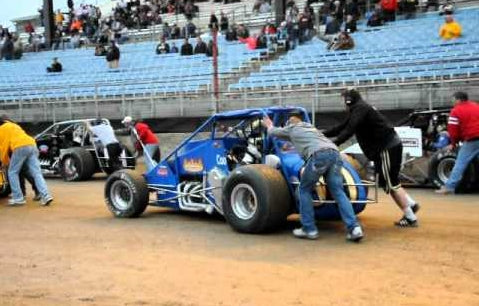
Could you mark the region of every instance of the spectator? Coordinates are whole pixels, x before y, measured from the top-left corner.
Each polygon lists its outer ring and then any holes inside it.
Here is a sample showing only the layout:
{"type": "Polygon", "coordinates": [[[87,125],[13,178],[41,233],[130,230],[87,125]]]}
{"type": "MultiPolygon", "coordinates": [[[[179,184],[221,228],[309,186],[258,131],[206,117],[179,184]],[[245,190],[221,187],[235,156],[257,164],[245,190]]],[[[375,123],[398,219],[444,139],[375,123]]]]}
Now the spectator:
{"type": "Polygon", "coordinates": [[[298,21],[299,35],[299,43],[303,44],[302,43],[309,40],[310,38],[310,31],[313,27],[312,21],[309,17],[309,14],[306,14],[302,13],[300,14],[299,15],[298,21]]]}
{"type": "Polygon", "coordinates": [[[55,21],[56,27],[60,29],[63,28],[64,17],[63,14],[60,9],[58,9],[55,15],[55,21]]]}
{"type": "Polygon", "coordinates": [[[206,56],[208,57],[212,57],[213,55],[213,40],[209,40],[208,43],[206,52],[206,56]]]}
{"type": "Polygon", "coordinates": [[[187,38],[196,37],[196,27],[194,23],[192,21],[188,21],[183,29],[183,37],[187,38]]]}
{"type": "Polygon", "coordinates": [[[193,48],[191,44],[189,42],[188,38],[185,38],[184,41],[183,45],[181,46],[181,50],[180,55],[182,56],[186,56],[193,55],[193,48]]]}
{"type": "Polygon", "coordinates": [[[277,29],[276,28],[272,22],[268,22],[264,29],[264,33],[267,35],[275,35],[277,33],[277,29]]]}
{"type": "Polygon", "coordinates": [[[82,31],[83,25],[82,21],[80,19],[76,18],[74,18],[72,24],[71,22],[70,31],[73,34],[80,33],[78,32],[82,31]]]}
{"type": "Polygon", "coordinates": [[[347,0],[345,5],[344,8],[344,14],[347,16],[352,16],[353,20],[356,21],[358,20],[360,16],[360,12],[358,2],[357,0],[347,0]]]}
{"type": "Polygon", "coordinates": [[[243,24],[240,24],[237,29],[237,37],[243,39],[245,39],[249,37],[250,36],[248,28],[243,24]]]}
{"type": "Polygon", "coordinates": [[[170,49],[170,53],[178,53],[179,51],[175,43],[176,42],[172,42],[172,45],[170,49]]]}
{"type": "Polygon", "coordinates": [[[454,2],[450,0],[445,0],[447,1],[443,4],[439,6],[439,15],[450,15],[454,13],[455,7],[454,2]]]}
{"type": "Polygon", "coordinates": [[[221,11],[220,16],[220,29],[222,33],[225,33],[228,29],[229,25],[229,21],[227,16],[226,15],[223,11],[221,11]]]}
{"type": "Polygon", "coordinates": [[[11,35],[7,35],[4,42],[2,49],[2,55],[5,60],[13,60],[14,56],[14,45],[12,40],[11,35]]]}
{"type": "Polygon", "coordinates": [[[439,7],[439,0],[427,0],[426,4],[423,9],[423,12],[427,12],[429,8],[430,7],[432,6],[433,7],[435,11],[437,11],[439,7]]]}
{"type": "Polygon", "coordinates": [[[13,54],[13,59],[18,60],[19,58],[20,60],[23,55],[23,45],[20,39],[15,35],[13,38],[14,49],[13,54]]]}
{"type": "Polygon", "coordinates": [[[205,42],[204,43],[200,37],[197,37],[197,41],[196,45],[194,49],[194,54],[205,54],[207,51],[207,46],[205,42]]]}
{"type": "Polygon", "coordinates": [[[216,16],[214,12],[211,12],[209,23],[208,27],[210,28],[208,29],[219,29],[218,18],[216,16]]]}
{"type": "Polygon", "coordinates": [[[382,26],[384,23],[381,13],[377,10],[373,11],[368,19],[367,24],[367,26],[372,27],[382,26]]]}
{"type": "Polygon", "coordinates": [[[225,39],[228,41],[234,41],[238,40],[236,28],[233,24],[228,30],[225,35],[225,39]]]}
{"type": "Polygon", "coordinates": [[[70,42],[73,49],[80,48],[81,44],[81,40],[80,35],[79,33],[76,33],[71,36],[70,42]]]}
{"type": "Polygon", "coordinates": [[[51,67],[47,67],[47,72],[62,72],[62,64],[57,60],[59,59],[55,57],[52,62],[51,67]]]}
{"type": "Polygon", "coordinates": [[[163,26],[163,34],[162,36],[166,39],[171,39],[171,31],[172,31],[170,26],[165,22],[163,26]]]}
{"type": "Polygon", "coordinates": [[[340,32],[340,23],[337,18],[333,15],[332,15],[326,25],[325,31],[324,35],[327,37],[330,37],[335,35],[340,32]]]}
{"type": "Polygon", "coordinates": [[[41,200],[40,204],[44,206],[48,205],[53,201],[53,197],[49,193],[46,183],[42,175],[40,165],[38,158],[38,148],[37,150],[35,139],[30,136],[18,125],[3,118],[0,121],[0,160],[2,165],[8,165],[8,173],[9,181],[12,192],[12,197],[7,203],[12,206],[19,205],[24,205],[26,201],[21,189],[19,175],[25,165],[30,175],[34,178],[35,185],[41,196],[41,200]]]}
{"type": "Polygon", "coordinates": [[[162,37],[159,44],[157,45],[156,50],[156,54],[163,54],[170,53],[170,47],[168,43],[166,41],[164,37],[162,37]]]}
{"type": "Polygon", "coordinates": [[[441,26],[439,33],[440,37],[445,40],[448,40],[458,38],[461,36],[462,29],[459,23],[458,23],[453,19],[452,15],[446,15],[445,19],[445,23],[441,26]]]}
{"type": "Polygon", "coordinates": [[[352,15],[348,15],[346,16],[345,31],[349,33],[353,33],[357,31],[357,26],[356,21],[352,15]]]}
{"type": "Polygon", "coordinates": [[[35,31],[35,30],[31,22],[29,20],[26,25],[25,24],[24,29],[25,33],[32,35],[35,31]]]}
{"type": "Polygon", "coordinates": [[[263,0],[261,0],[262,4],[261,2],[259,9],[259,13],[262,14],[270,13],[271,11],[271,6],[267,1],[263,0]]]}
{"type": "Polygon", "coordinates": [[[401,7],[402,5],[402,10],[405,14],[405,19],[410,19],[415,17],[416,9],[417,4],[418,6],[418,0],[402,0],[400,3],[401,7]]]}
{"type": "Polygon", "coordinates": [[[354,135],[365,156],[375,164],[376,172],[379,176],[379,183],[387,194],[390,194],[395,202],[405,215],[394,224],[399,227],[418,227],[416,213],[420,206],[413,200],[401,186],[399,179],[399,172],[401,168],[402,158],[402,144],[401,140],[391,125],[385,117],[372,106],[366,103],[362,98],[358,91],[354,89],[348,89],[343,93],[344,101],[348,111],[347,118],[340,124],[325,131],[324,134],[328,137],[336,136],[334,143],[340,145],[354,135]]]}
{"type": "Polygon", "coordinates": [[[99,43],[95,47],[95,51],[94,55],[97,56],[105,56],[107,55],[107,51],[104,45],[99,43]]]}
{"type": "Polygon", "coordinates": [[[382,11],[383,11],[384,20],[387,22],[390,21],[395,21],[397,8],[398,7],[397,2],[397,0],[381,0],[380,2],[382,11]]]}
{"type": "Polygon", "coordinates": [[[161,155],[159,144],[159,140],[147,124],[140,121],[134,122],[130,116],[126,116],[122,121],[122,124],[129,130],[135,141],[135,148],[140,151],[144,149],[144,160],[147,171],[148,172],[153,169],[156,165],[156,163],[160,161],[161,155]]]}
{"type": "Polygon", "coordinates": [[[451,173],[447,181],[443,187],[435,192],[441,194],[449,194],[454,193],[456,188],[460,182],[465,171],[470,162],[479,154],[479,106],[476,102],[469,100],[467,93],[463,92],[456,92],[453,97],[455,105],[450,113],[447,128],[451,142],[447,148],[448,152],[458,145],[459,142],[463,142],[460,148],[451,173]]]}
{"type": "Polygon", "coordinates": [[[348,33],[343,31],[343,32],[339,33],[327,47],[328,50],[336,51],[337,50],[348,50],[353,49],[355,44],[353,39],[348,33]]]}
{"type": "Polygon", "coordinates": [[[171,35],[171,39],[176,39],[180,38],[181,34],[181,31],[178,25],[177,24],[173,24],[172,26],[171,35]]]}
{"type": "Polygon", "coordinates": [[[114,41],[111,41],[111,43],[108,51],[106,55],[106,59],[108,63],[108,65],[110,69],[114,69],[118,68],[119,64],[120,56],[120,51],[118,47],[114,41]]]}

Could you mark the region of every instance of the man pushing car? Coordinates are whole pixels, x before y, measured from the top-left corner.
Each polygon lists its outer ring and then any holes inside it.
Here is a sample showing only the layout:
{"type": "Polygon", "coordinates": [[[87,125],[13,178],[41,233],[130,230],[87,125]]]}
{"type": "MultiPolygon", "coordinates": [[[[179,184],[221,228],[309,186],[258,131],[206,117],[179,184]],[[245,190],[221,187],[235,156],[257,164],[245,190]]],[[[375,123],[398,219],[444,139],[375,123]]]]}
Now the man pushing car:
{"type": "Polygon", "coordinates": [[[318,230],[315,224],[314,211],[312,200],[312,193],[320,177],[323,176],[330,192],[338,205],[340,214],[347,229],[347,240],[358,242],[363,238],[363,232],[361,227],[358,222],[351,204],[343,189],[343,181],[341,173],[342,161],[337,146],[320,132],[311,124],[303,121],[301,112],[291,112],[286,127],[274,127],[271,119],[267,116],[263,118],[263,124],[267,129],[268,135],[290,140],[306,162],[302,176],[301,174],[299,189],[299,208],[302,227],[293,230],[293,235],[298,238],[317,239],[319,235],[318,230]]]}

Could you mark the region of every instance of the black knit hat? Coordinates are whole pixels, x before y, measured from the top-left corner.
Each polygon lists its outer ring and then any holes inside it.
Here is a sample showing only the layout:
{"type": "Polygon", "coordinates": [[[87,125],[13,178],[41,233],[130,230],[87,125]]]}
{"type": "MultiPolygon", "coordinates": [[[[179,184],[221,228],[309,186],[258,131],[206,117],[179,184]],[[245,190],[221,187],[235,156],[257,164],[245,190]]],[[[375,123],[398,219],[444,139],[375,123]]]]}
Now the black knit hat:
{"type": "Polygon", "coordinates": [[[455,99],[456,100],[463,101],[467,101],[468,99],[468,94],[464,92],[458,91],[459,92],[455,92],[453,96],[455,99]]]}
{"type": "Polygon", "coordinates": [[[343,90],[342,96],[344,97],[344,101],[346,105],[352,105],[362,100],[362,98],[359,92],[354,88],[349,88],[344,91],[343,90]]]}

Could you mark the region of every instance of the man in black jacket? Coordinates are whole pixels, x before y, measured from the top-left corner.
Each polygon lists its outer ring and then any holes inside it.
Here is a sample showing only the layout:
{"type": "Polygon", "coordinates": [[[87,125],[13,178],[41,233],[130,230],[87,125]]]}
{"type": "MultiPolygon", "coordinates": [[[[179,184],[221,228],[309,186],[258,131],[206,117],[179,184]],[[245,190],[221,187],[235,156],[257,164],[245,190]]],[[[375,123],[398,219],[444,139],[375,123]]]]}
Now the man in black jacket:
{"type": "Polygon", "coordinates": [[[55,57],[53,59],[51,67],[47,67],[47,72],[62,72],[62,64],[57,60],[59,59],[55,57]]]}
{"type": "Polygon", "coordinates": [[[348,89],[343,94],[345,103],[349,112],[345,121],[339,125],[324,132],[327,137],[331,137],[336,136],[334,142],[338,145],[344,142],[354,134],[364,154],[369,160],[374,161],[376,173],[379,175],[379,183],[387,193],[391,195],[393,199],[403,212],[404,216],[394,224],[400,227],[417,227],[418,223],[415,213],[419,208],[419,204],[414,201],[401,186],[399,179],[399,174],[402,161],[402,150],[403,146],[399,137],[387,119],[372,106],[363,101],[362,97],[356,89],[348,89]]]}
{"type": "Polygon", "coordinates": [[[189,43],[188,38],[185,38],[184,41],[183,45],[181,47],[180,52],[181,56],[186,56],[193,55],[193,48],[191,44],[189,43]]]}

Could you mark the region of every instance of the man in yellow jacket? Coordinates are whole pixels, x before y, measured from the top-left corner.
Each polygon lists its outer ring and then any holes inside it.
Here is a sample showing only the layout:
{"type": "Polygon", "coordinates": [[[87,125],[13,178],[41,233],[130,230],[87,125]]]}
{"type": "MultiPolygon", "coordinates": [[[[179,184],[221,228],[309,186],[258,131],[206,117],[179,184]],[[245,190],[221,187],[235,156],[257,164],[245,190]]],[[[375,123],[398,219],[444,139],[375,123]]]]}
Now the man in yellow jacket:
{"type": "Polygon", "coordinates": [[[3,166],[8,165],[8,176],[10,185],[12,192],[12,199],[9,200],[9,205],[22,205],[26,203],[25,199],[20,186],[19,173],[24,165],[27,167],[28,171],[33,178],[36,186],[41,197],[40,204],[45,206],[51,204],[53,197],[49,193],[46,183],[42,175],[40,165],[38,158],[38,151],[35,140],[30,136],[18,125],[6,119],[2,118],[0,121],[0,159],[3,166]]]}
{"type": "Polygon", "coordinates": [[[445,18],[445,22],[441,27],[439,33],[440,37],[445,40],[448,40],[457,38],[461,36],[462,29],[459,23],[456,22],[451,15],[447,15],[445,18]]]}

